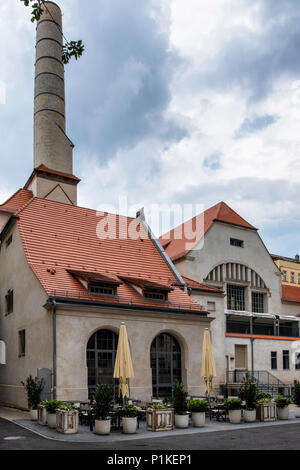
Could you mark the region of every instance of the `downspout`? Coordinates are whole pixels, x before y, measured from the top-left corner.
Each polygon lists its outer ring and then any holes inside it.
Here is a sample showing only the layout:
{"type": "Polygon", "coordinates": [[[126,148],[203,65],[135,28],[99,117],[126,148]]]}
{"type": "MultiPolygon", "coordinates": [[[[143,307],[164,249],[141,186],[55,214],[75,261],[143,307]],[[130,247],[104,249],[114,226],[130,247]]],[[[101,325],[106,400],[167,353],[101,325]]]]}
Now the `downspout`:
{"type": "Polygon", "coordinates": [[[53,399],[56,399],[56,395],[57,377],[57,367],[56,346],[57,348],[56,341],[56,316],[57,304],[55,300],[56,299],[51,299],[51,303],[53,307],[53,399]]]}
{"type": "Polygon", "coordinates": [[[251,350],[251,370],[252,380],[254,377],[254,344],[255,338],[250,338],[251,350]]]}

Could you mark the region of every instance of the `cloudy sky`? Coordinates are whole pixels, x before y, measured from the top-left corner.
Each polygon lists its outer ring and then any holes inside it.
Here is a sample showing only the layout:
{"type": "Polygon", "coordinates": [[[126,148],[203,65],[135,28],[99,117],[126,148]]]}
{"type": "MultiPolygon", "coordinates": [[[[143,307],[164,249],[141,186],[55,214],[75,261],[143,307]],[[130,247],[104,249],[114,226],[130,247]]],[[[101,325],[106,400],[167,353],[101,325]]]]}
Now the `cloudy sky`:
{"type": "MultiPolygon", "coordinates": [[[[120,196],[127,197],[130,216],[136,207],[158,204],[203,204],[205,208],[223,200],[258,229],[270,252],[291,256],[300,252],[300,203],[300,0],[188,0],[93,0],[57,0],[64,13],[64,33],[70,39],[83,39],[87,50],[83,58],[66,65],[67,110],[68,135],[75,144],[74,173],[82,179],[79,188],[79,204],[90,208],[118,207],[120,196]]],[[[32,171],[34,42],[35,28],[30,21],[30,11],[18,0],[0,0],[0,103],[0,130],[0,201],[24,184],[32,171]]]]}

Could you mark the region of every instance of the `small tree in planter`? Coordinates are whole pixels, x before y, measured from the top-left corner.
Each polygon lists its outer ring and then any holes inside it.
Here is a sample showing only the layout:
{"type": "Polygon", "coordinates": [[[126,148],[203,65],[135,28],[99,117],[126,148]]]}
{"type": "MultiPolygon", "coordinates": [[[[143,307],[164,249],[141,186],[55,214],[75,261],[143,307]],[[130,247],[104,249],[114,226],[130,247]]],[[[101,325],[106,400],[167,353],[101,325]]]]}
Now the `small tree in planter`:
{"type": "Polygon", "coordinates": [[[66,434],[74,434],[78,432],[78,411],[74,405],[66,403],[61,403],[56,410],[56,431],[66,434]]]}
{"type": "Polygon", "coordinates": [[[254,378],[253,380],[248,374],[242,384],[239,391],[239,396],[242,400],[246,402],[246,408],[243,414],[245,422],[254,422],[256,419],[256,415],[257,393],[258,395],[257,386],[257,382],[254,378]]]}
{"type": "Polygon", "coordinates": [[[289,407],[290,401],[286,398],[280,395],[278,395],[278,397],[273,401],[275,402],[277,406],[278,418],[281,420],[288,420],[289,418],[289,407]]]}
{"type": "Polygon", "coordinates": [[[205,413],[208,409],[209,407],[209,403],[205,400],[197,399],[193,399],[188,402],[188,409],[192,414],[192,418],[193,426],[197,427],[201,427],[204,426],[205,422],[205,413]]]}
{"type": "Polygon", "coordinates": [[[189,418],[187,400],[187,393],[184,389],[184,385],[176,379],[174,383],[173,398],[174,409],[175,415],[175,426],[179,428],[187,428],[189,423],[189,418]]]}
{"type": "Polygon", "coordinates": [[[25,384],[22,380],[22,384],[25,388],[27,396],[28,406],[30,408],[31,412],[31,419],[36,421],[38,416],[37,412],[39,403],[40,405],[41,398],[41,394],[44,388],[44,380],[42,379],[38,379],[37,377],[33,378],[31,375],[27,378],[25,384]]]}
{"type": "Polygon", "coordinates": [[[112,385],[102,384],[97,387],[94,397],[94,400],[96,405],[95,412],[95,433],[101,435],[110,434],[111,424],[110,414],[113,408],[114,398],[114,391],[112,385]]]}
{"type": "Polygon", "coordinates": [[[232,399],[225,401],[225,405],[228,409],[230,422],[233,424],[239,424],[241,420],[241,418],[242,400],[239,398],[232,398],[232,399]]]}
{"type": "Polygon", "coordinates": [[[47,423],[48,427],[52,428],[56,428],[56,412],[62,405],[63,407],[63,402],[58,400],[49,400],[44,402],[43,402],[45,407],[47,411],[47,423]]]}
{"type": "Polygon", "coordinates": [[[154,431],[161,431],[172,430],[174,426],[174,410],[171,403],[164,402],[166,403],[157,403],[151,404],[147,410],[146,414],[147,430],[154,431]]]}
{"type": "Polygon", "coordinates": [[[266,392],[260,392],[257,397],[258,401],[257,402],[257,418],[261,421],[275,421],[276,419],[276,403],[272,402],[272,396],[270,393],[266,392]]]}
{"type": "Polygon", "coordinates": [[[295,379],[294,384],[294,385],[292,393],[292,398],[293,402],[296,406],[295,411],[295,416],[296,418],[300,418],[300,381],[296,381],[295,379]]]}
{"type": "Polygon", "coordinates": [[[133,406],[135,405],[128,404],[127,405],[123,407],[120,411],[120,415],[122,418],[122,423],[123,433],[130,434],[136,433],[137,425],[137,419],[140,414],[140,408],[133,406]]]}

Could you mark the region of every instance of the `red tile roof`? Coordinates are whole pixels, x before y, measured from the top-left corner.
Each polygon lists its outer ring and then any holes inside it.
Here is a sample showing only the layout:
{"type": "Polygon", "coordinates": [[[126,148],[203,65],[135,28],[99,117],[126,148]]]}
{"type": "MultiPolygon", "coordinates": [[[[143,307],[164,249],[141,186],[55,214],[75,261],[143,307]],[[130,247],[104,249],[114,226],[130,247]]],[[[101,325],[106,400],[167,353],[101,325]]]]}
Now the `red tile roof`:
{"type": "Polygon", "coordinates": [[[15,193],[6,201],[1,205],[0,206],[0,211],[5,211],[13,213],[17,212],[20,209],[33,198],[33,195],[32,191],[24,189],[20,189],[15,193]]]}
{"type": "Polygon", "coordinates": [[[159,239],[166,252],[173,261],[183,257],[189,253],[198,243],[213,224],[214,222],[218,221],[244,227],[252,230],[256,230],[254,227],[241,217],[224,202],[221,202],[208,209],[186,222],[180,225],[166,234],[161,236],[159,239]]]}
{"type": "Polygon", "coordinates": [[[75,271],[117,279],[124,277],[141,279],[166,286],[170,286],[178,281],[169,266],[163,259],[142,225],[137,220],[121,216],[115,216],[116,233],[121,232],[121,237],[101,239],[97,237],[97,230],[106,215],[99,216],[97,211],[34,197],[18,214],[17,221],[27,260],[33,271],[48,295],[62,298],[87,300],[143,306],[164,308],[175,310],[187,310],[202,313],[206,310],[177,286],[168,295],[168,301],[164,302],[145,298],[141,295],[127,282],[123,282],[118,288],[118,298],[103,296],[88,293],[81,283],[69,271],[75,271]],[[132,223],[138,223],[139,239],[124,238],[124,230],[132,223]]]}
{"type": "Polygon", "coordinates": [[[183,280],[186,282],[187,286],[193,289],[204,291],[212,292],[221,294],[223,293],[222,289],[219,289],[219,288],[195,281],[185,276],[182,276],[183,280]]]}
{"type": "Polygon", "coordinates": [[[300,287],[287,285],[282,285],[282,300],[288,302],[299,303],[300,305],[300,287]]]}

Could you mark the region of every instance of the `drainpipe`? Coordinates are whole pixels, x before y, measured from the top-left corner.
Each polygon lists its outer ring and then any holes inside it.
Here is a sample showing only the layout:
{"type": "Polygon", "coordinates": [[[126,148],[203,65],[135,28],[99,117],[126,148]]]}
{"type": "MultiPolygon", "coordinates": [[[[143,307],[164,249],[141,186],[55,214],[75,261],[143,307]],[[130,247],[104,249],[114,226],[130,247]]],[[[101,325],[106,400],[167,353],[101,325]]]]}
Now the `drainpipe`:
{"type": "Polygon", "coordinates": [[[51,299],[51,303],[53,307],[53,399],[56,399],[56,394],[57,376],[56,361],[57,363],[56,350],[56,316],[57,304],[55,300],[56,299],[51,299]]]}
{"type": "Polygon", "coordinates": [[[250,338],[251,350],[251,373],[253,379],[254,376],[254,344],[255,338],[250,338]]]}

